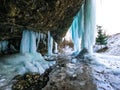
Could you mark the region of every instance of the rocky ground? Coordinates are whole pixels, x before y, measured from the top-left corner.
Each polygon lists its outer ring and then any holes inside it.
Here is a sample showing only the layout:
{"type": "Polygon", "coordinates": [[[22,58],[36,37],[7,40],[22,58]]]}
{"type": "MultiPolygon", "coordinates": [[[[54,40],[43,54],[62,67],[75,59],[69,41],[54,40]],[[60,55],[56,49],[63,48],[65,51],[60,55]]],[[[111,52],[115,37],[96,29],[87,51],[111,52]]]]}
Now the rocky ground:
{"type": "Polygon", "coordinates": [[[41,89],[44,90],[96,90],[96,86],[93,82],[93,77],[92,79],[91,72],[92,72],[91,69],[87,63],[82,62],[78,61],[80,60],[72,59],[72,57],[64,54],[60,55],[59,54],[57,61],[57,65],[55,69],[54,68],[49,77],[50,79],[48,83],[45,88],[41,89]]]}

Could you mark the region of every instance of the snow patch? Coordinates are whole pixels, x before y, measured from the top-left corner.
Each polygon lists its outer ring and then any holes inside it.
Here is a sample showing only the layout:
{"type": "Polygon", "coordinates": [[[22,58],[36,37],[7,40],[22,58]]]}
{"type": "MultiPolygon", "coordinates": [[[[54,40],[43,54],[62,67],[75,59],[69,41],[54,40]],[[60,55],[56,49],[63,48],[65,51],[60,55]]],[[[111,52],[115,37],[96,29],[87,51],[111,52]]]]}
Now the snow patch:
{"type": "Polygon", "coordinates": [[[120,56],[120,33],[119,33],[117,34],[116,34],[112,36],[109,37],[107,41],[108,44],[107,45],[109,49],[105,52],[105,54],[112,55],[120,56]]]}
{"type": "Polygon", "coordinates": [[[95,63],[91,64],[91,65],[93,72],[93,77],[98,89],[99,90],[120,90],[120,57],[116,56],[112,56],[106,55],[102,54],[104,55],[98,54],[94,54],[94,57],[95,63]]]}

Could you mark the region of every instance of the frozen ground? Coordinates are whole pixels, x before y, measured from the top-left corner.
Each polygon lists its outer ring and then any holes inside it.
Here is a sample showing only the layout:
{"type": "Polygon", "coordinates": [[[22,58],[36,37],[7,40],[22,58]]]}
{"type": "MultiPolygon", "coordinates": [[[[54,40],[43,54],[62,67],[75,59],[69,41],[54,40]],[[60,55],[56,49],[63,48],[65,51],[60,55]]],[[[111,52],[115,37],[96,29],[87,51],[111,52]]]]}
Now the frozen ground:
{"type": "Polygon", "coordinates": [[[93,63],[90,64],[90,65],[92,68],[93,76],[95,84],[96,82],[97,88],[99,90],[120,90],[120,57],[116,56],[98,54],[94,54],[93,56],[94,60],[93,63]]]}
{"type": "Polygon", "coordinates": [[[120,90],[120,33],[113,35],[108,38],[107,44],[108,50],[100,54],[95,54],[93,55],[93,59],[94,63],[90,64],[91,66],[92,67],[94,80],[97,86],[98,90],[120,90]]]}

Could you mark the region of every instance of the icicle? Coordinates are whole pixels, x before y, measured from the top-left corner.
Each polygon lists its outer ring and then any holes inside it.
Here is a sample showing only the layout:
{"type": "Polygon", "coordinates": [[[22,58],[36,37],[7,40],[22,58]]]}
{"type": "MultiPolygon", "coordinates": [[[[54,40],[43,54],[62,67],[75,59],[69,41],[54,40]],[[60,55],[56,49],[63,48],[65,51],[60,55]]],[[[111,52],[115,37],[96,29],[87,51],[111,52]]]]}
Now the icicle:
{"type": "Polygon", "coordinates": [[[46,40],[45,42],[46,37],[46,34],[42,33],[38,32],[40,33],[36,33],[37,43],[37,49],[38,49],[40,41],[44,43],[42,44],[45,44],[46,47],[46,40]]]}
{"type": "Polygon", "coordinates": [[[40,41],[40,32],[36,33],[37,35],[37,49],[38,49],[40,41]]]}
{"type": "Polygon", "coordinates": [[[54,53],[58,53],[58,45],[55,41],[55,48],[54,53]]]}
{"type": "Polygon", "coordinates": [[[20,52],[23,53],[29,52],[29,48],[30,44],[29,46],[30,42],[30,31],[26,30],[24,31],[23,31],[21,43],[20,48],[20,52]]]}
{"type": "Polygon", "coordinates": [[[36,53],[36,48],[37,50],[36,43],[36,36],[35,32],[27,30],[25,30],[24,32],[23,30],[22,40],[21,41],[20,52],[23,53],[36,53]]]}
{"type": "Polygon", "coordinates": [[[52,55],[53,45],[53,39],[50,34],[50,31],[48,31],[48,55],[52,55]]]}
{"type": "Polygon", "coordinates": [[[29,44],[30,44],[29,48],[29,52],[32,53],[36,53],[37,48],[36,43],[36,38],[37,40],[35,32],[31,31],[30,32],[30,39],[29,44]]]}
{"type": "Polygon", "coordinates": [[[95,34],[94,36],[95,30],[95,24],[96,26],[95,21],[95,10],[96,6],[95,8],[96,2],[95,4],[96,0],[85,0],[84,11],[84,34],[82,35],[84,35],[82,40],[83,42],[83,46],[82,44],[83,48],[86,48],[90,54],[91,53],[92,53],[93,50],[92,49],[95,39],[95,34]]]}
{"type": "Polygon", "coordinates": [[[7,50],[8,48],[8,46],[9,42],[7,41],[0,41],[0,52],[3,52],[7,50]]]}
{"type": "Polygon", "coordinates": [[[46,36],[47,35],[43,34],[43,42],[46,47],[46,36]]]}

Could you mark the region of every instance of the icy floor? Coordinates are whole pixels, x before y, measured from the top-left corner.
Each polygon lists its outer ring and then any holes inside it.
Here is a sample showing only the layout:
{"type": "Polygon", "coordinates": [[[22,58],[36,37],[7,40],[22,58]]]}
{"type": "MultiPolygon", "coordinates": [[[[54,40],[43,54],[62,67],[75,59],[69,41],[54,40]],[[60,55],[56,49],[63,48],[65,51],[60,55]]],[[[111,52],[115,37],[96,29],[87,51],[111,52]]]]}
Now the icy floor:
{"type": "MultiPolygon", "coordinates": [[[[91,62],[88,61],[87,63],[89,63],[89,64],[92,69],[92,73],[94,81],[94,82],[97,86],[97,90],[120,90],[120,56],[109,55],[103,54],[94,53],[92,56],[87,55],[87,58],[90,59],[91,62]]],[[[64,49],[65,53],[70,54],[73,52],[72,49],[66,48],[64,49]]]]}
{"type": "Polygon", "coordinates": [[[42,58],[41,54],[37,53],[33,54],[27,53],[25,54],[19,54],[8,56],[6,56],[2,58],[0,58],[0,90],[12,90],[10,89],[12,82],[13,81],[11,81],[13,77],[19,74],[23,74],[27,72],[37,72],[37,73],[39,72],[40,74],[45,73],[43,72],[51,66],[55,64],[55,61],[45,61],[43,57],[42,58]]]}
{"type": "Polygon", "coordinates": [[[120,57],[118,56],[104,55],[105,54],[101,55],[103,54],[95,54],[93,55],[94,61],[94,63],[90,64],[91,66],[92,67],[94,80],[97,86],[98,90],[120,90],[120,57]]]}

